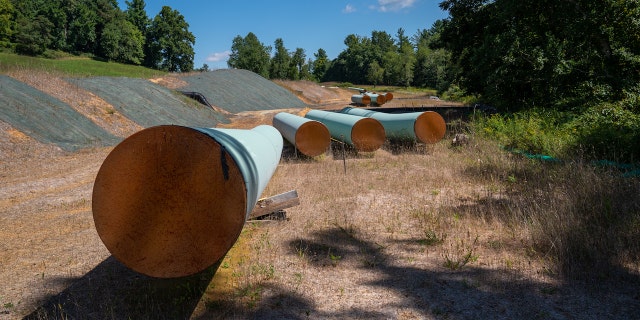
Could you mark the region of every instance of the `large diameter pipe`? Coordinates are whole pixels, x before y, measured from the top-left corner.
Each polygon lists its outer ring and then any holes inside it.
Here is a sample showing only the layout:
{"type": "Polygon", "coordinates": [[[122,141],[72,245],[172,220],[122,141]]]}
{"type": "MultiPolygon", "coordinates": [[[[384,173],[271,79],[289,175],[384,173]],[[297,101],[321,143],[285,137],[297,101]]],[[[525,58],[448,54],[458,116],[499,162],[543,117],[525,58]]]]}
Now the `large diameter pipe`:
{"type": "Polygon", "coordinates": [[[379,94],[367,92],[366,91],[365,95],[369,96],[372,104],[383,105],[385,102],[386,104],[386,96],[383,94],[379,94]]]}
{"type": "Polygon", "coordinates": [[[392,100],[394,96],[393,93],[389,92],[385,92],[387,93],[384,93],[385,99],[387,103],[391,101],[392,100]]]}
{"type": "Polygon", "coordinates": [[[327,127],[320,122],[284,112],[280,112],[274,116],[272,123],[275,128],[280,132],[285,139],[295,146],[297,150],[306,155],[312,157],[318,156],[326,152],[330,145],[331,136],[327,127]]]}
{"type": "Polygon", "coordinates": [[[369,105],[371,102],[371,97],[370,97],[367,95],[362,94],[358,94],[356,95],[352,95],[351,97],[351,101],[354,103],[361,105],[369,105]]]}
{"type": "Polygon", "coordinates": [[[282,135],[272,126],[259,126],[250,130],[194,128],[170,125],[146,128],[125,139],[110,152],[99,170],[93,187],[92,206],[95,227],[102,241],[115,258],[134,271],[154,277],[173,278],[195,274],[214,264],[224,256],[236,241],[247,218],[277,167],[282,150],[282,135]]]}
{"type": "Polygon", "coordinates": [[[342,141],[351,145],[358,151],[367,152],[371,152],[377,150],[383,145],[386,138],[384,128],[380,122],[372,118],[368,118],[359,116],[319,110],[311,110],[304,116],[306,118],[318,121],[326,125],[330,132],[333,138],[342,141]]]}
{"type": "Polygon", "coordinates": [[[364,117],[369,117],[378,120],[383,125],[388,138],[398,140],[416,140],[423,143],[430,144],[436,143],[442,139],[446,132],[446,124],[443,118],[436,112],[431,111],[406,113],[400,114],[392,114],[350,107],[346,107],[339,112],[364,117]]]}

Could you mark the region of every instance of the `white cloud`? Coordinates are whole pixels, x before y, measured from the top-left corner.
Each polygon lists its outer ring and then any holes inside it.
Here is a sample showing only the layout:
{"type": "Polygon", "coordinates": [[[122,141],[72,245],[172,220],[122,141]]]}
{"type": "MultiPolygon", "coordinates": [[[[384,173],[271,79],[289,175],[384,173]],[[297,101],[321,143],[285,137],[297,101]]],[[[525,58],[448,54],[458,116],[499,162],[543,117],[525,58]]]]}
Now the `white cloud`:
{"type": "Polygon", "coordinates": [[[407,8],[412,7],[416,0],[378,0],[378,4],[371,7],[375,9],[382,12],[387,12],[398,11],[407,8]]]}
{"type": "Polygon", "coordinates": [[[214,53],[206,57],[205,61],[210,62],[217,62],[224,61],[228,59],[231,53],[231,51],[226,50],[228,51],[214,53]]]}
{"type": "Polygon", "coordinates": [[[344,13],[352,13],[356,11],[356,9],[353,5],[349,4],[347,4],[345,8],[341,11],[344,13]]]}

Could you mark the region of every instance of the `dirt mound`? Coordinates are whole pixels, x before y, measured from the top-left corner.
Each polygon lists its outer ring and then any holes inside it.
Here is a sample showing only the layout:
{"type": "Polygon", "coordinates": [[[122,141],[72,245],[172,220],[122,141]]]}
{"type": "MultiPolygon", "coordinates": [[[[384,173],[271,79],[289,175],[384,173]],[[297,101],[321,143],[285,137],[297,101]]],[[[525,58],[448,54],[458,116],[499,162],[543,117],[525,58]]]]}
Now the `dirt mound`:
{"type": "Polygon", "coordinates": [[[107,102],[91,92],[83,89],[66,81],[58,75],[47,72],[30,70],[11,72],[9,76],[37,89],[67,104],[88,118],[102,128],[118,137],[126,137],[142,129],[142,127],[119,113],[107,102]]]}
{"type": "Polygon", "coordinates": [[[275,83],[286,88],[291,92],[307,103],[316,105],[339,104],[343,105],[350,103],[350,99],[353,92],[348,90],[336,87],[320,85],[317,83],[310,81],[274,80],[275,83]]]}
{"type": "Polygon", "coordinates": [[[54,144],[67,151],[73,151],[81,148],[112,145],[121,140],[105,130],[65,103],[24,83],[7,76],[0,75],[0,115],[0,119],[10,125],[16,130],[42,143],[49,144],[54,144]]]}
{"type": "MultiPolygon", "coordinates": [[[[210,103],[232,113],[237,113],[247,111],[255,111],[294,108],[304,108],[306,104],[290,92],[282,87],[250,71],[238,69],[221,69],[213,71],[198,73],[186,76],[182,78],[187,84],[178,88],[178,90],[198,92],[204,95],[210,103]]],[[[162,84],[167,81],[155,80],[162,84]]]]}
{"type": "Polygon", "coordinates": [[[144,79],[106,77],[70,79],[70,82],[86,90],[93,92],[113,106],[115,112],[121,113],[126,117],[144,127],[166,124],[206,127],[214,127],[219,123],[228,121],[226,117],[210,108],[200,104],[172,90],[144,79]]]}

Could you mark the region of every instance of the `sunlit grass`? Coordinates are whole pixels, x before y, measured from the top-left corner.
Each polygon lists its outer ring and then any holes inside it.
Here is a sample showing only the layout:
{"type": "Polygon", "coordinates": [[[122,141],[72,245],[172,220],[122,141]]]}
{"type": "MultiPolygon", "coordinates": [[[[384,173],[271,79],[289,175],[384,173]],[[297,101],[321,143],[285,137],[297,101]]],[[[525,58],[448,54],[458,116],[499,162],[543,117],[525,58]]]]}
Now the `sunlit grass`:
{"type": "Polygon", "coordinates": [[[0,52],[0,72],[5,73],[16,70],[30,70],[57,73],[67,76],[81,77],[96,76],[130,77],[135,78],[150,78],[160,76],[166,74],[166,72],[147,68],[146,67],[94,60],[88,57],[67,57],[55,59],[51,59],[19,55],[5,52],[0,52]]]}

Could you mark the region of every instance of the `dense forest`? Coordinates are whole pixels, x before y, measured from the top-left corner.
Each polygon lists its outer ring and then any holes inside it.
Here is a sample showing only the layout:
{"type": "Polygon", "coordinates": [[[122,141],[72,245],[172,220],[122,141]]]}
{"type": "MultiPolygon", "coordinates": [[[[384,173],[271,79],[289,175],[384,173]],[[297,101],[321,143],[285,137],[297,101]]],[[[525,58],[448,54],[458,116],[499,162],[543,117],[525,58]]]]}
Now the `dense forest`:
{"type": "Polygon", "coordinates": [[[0,46],[12,48],[16,53],[35,56],[47,56],[54,52],[65,52],[75,54],[87,54],[99,59],[146,66],[151,68],[175,72],[185,72],[193,70],[195,36],[188,29],[189,25],[180,13],[167,6],[162,7],[161,11],[152,19],[147,16],[144,0],[126,1],[127,8],[124,12],[119,8],[116,0],[0,0],[0,46]]]}

